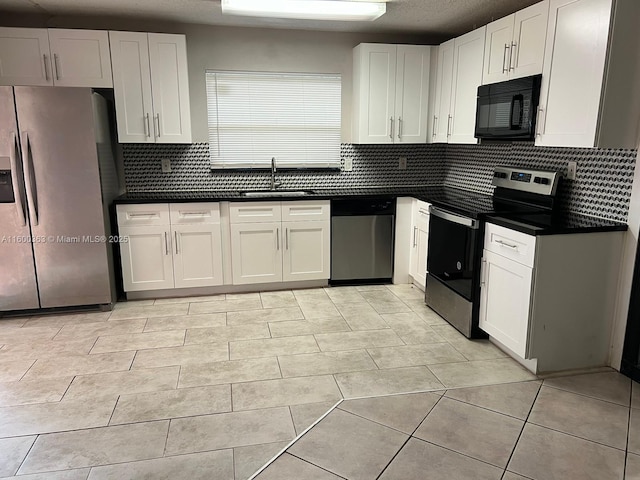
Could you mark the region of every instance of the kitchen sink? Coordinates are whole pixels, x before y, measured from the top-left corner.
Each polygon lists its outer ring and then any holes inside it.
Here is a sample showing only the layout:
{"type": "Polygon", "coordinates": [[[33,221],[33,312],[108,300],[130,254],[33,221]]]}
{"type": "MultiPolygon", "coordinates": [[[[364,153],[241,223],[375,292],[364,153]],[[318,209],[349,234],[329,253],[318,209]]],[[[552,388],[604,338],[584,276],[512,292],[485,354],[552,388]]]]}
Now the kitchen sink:
{"type": "Polygon", "coordinates": [[[298,197],[305,196],[315,193],[310,190],[257,190],[255,191],[243,191],[239,194],[246,197],[298,197]]]}

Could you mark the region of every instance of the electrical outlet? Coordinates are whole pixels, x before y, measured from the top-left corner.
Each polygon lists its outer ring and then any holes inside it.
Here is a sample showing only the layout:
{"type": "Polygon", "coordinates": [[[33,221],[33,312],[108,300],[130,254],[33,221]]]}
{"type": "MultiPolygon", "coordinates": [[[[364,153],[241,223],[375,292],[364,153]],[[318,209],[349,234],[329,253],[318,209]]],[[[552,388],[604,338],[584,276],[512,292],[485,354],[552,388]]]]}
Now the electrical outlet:
{"type": "Polygon", "coordinates": [[[400,157],[398,163],[398,168],[401,170],[406,170],[407,168],[407,158],[405,157],[400,157]]]}
{"type": "Polygon", "coordinates": [[[165,173],[169,173],[172,171],[171,164],[171,160],[166,158],[162,158],[161,161],[162,172],[165,173]]]}
{"type": "Polygon", "coordinates": [[[575,180],[576,179],[577,167],[577,162],[571,161],[572,162],[568,162],[567,169],[567,179],[571,180],[575,180]]]}
{"type": "Polygon", "coordinates": [[[353,170],[353,161],[352,157],[345,157],[344,162],[344,171],[349,172],[353,170]]]}

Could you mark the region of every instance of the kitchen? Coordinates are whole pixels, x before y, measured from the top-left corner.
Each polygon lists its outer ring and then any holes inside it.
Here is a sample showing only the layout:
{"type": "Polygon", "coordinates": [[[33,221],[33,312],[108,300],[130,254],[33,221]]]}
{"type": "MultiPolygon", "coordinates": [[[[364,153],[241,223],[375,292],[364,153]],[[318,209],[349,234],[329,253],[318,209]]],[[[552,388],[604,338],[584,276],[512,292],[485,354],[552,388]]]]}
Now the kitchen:
{"type": "MultiPolygon", "coordinates": [[[[100,330],[97,321],[76,327],[58,317],[35,319],[44,326],[32,328],[49,328],[41,331],[32,333],[46,336],[60,335],[58,339],[63,339],[67,333],[69,343],[78,342],[83,338],[83,346],[87,343],[85,338],[94,334],[89,332],[109,332],[102,335],[94,335],[103,339],[99,340],[95,350],[92,344],[84,354],[113,356],[112,361],[119,361],[123,365],[105,372],[128,371],[132,358],[121,352],[138,351],[131,373],[137,369],[135,367],[144,366],[143,359],[136,358],[148,356],[146,368],[162,366],[163,375],[159,373],[155,390],[137,390],[131,386],[122,386],[121,392],[111,386],[104,389],[121,394],[119,402],[134,404],[134,400],[141,402],[154,396],[144,392],[150,391],[164,392],[162,395],[169,396],[177,381],[181,387],[207,385],[212,398],[224,398],[223,385],[233,383],[233,397],[241,404],[243,395],[248,398],[247,389],[256,388],[259,394],[269,391],[270,402],[253,404],[254,408],[269,408],[274,417],[283,421],[274,421],[272,426],[278,433],[271,436],[265,434],[267,429],[258,429],[262,436],[256,435],[256,438],[242,439],[236,443],[216,443],[216,439],[212,438],[210,443],[205,442],[190,449],[179,442],[181,431],[188,428],[187,418],[181,422],[185,425],[180,427],[180,418],[208,414],[200,418],[204,424],[211,421],[210,427],[212,433],[216,428],[222,428],[213,417],[220,417],[222,423],[227,413],[213,414],[211,408],[201,413],[168,415],[152,418],[154,421],[139,423],[124,420],[121,423],[147,428],[151,439],[161,434],[168,421],[159,421],[172,417],[169,437],[175,436],[175,442],[170,442],[168,458],[176,462],[193,460],[196,464],[198,461],[195,457],[202,457],[203,462],[210,462],[211,465],[228,465],[230,448],[233,447],[234,460],[236,461],[236,474],[239,469],[240,458],[258,456],[257,444],[270,445],[272,449],[262,462],[263,463],[281,450],[292,439],[289,431],[282,432],[283,424],[292,420],[282,420],[282,414],[293,415],[294,421],[305,416],[305,413],[313,417],[312,422],[329,410],[338,399],[335,390],[323,375],[324,371],[342,376],[338,383],[343,388],[356,388],[351,391],[352,396],[386,395],[391,393],[406,393],[415,391],[438,390],[428,383],[424,374],[418,377],[422,383],[418,384],[413,374],[420,368],[413,365],[424,365],[424,363],[403,363],[389,355],[394,352],[389,350],[398,347],[407,342],[411,348],[405,348],[414,355],[423,355],[424,351],[432,350],[441,356],[447,355],[447,363],[461,353],[455,347],[458,347],[464,356],[457,361],[462,361],[464,358],[476,358],[479,362],[486,362],[486,368],[509,371],[517,376],[493,380],[493,383],[516,382],[535,378],[527,375],[527,372],[511,366],[511,359],[505,359],[503,352],[483,341],[474,344],[453,332],[440,318],[424,306],[423,298],[410,288],[405,289],[399,285],[384,287],[386,290],[363,286],[341,292],[338,288],[329,288],[326,292],[296,290],[294,294],[267,292],[254,287],[252,292],[261,291],[257,299],[256,294],[247,294],[246,298],[232,289],[225,290],[226,297],[192,298],[192,308],[184,309],[187,304],[171,303],[171,299],[159,299],[157,305],[152,305],[154,300],[145,299],[129,310],[124,305],[116,308],[109,320],[111,329],[100,330]],[[359,357],[355,353],[335,355],[342,358],[350,358],[351,362],[358,364],[352,370],[345,372],[334,366],[334,371],[320,370],[305,375],[319,375],[311,388],[317,395],[312,395],[298,404],[286,408],[291,413],[282,411],[282,400],[276,400],[277,392],[268,389],[278,388],[287,391],[286,383],[268,383],[274,381],[269,379],[293,376],[293,378],[304,375],[288,375],[284,371],[262,373],[243,380],[245,373],[238,371],[230,380],[212,380],[212,372],[185,365],[182,370],[192,370],[192,377],[209,377],[203,384],[194,380],[190,383],[186,374],[184,379],[178,373],[171,370],[176,363],[154,363],[152,349],[190,348],[184,351],[205,357],[207,362],[234,360],[233,355],[229,358],[229,352],[214,349],[216,335],[239,335],[238,331],[244,330],[238,344],[233,344],[232,348],[258,349],[258,343],[245,335],[253,335],[253,338],[265,338],[249,317],[255,315],[255,310],[269,306],[288,310],[279,310],[280,318],[265,320],[269,322],[271,337],[274,331],[285,326],[277,325],[284,322],[299,322],[290,326],[308,334],[310,326],[301,324],[300,310],[306,319],[318,319],[314,328],[332,328],[335,333],[346,324],[348,329],[356,331],[379,331],[367,336],[378,336],[374,344],[366,343],[360,335],[360,346],[352,346],[355,349],[368,348],[376,351],[377,358],[382,363],[387,358],[387,368],[393,365],[398,369],[389,373],[394,373],[385,377],[382,383],[374,381],[372,376],[365,375],[358,379],[353,371],[363,371],[368,369],[362,366],[372,362],[364,356],[359,357]],[[179,343],[178,333],[154,334],[156,343],[147,344],[134,349],[127,341],[135,344],[139,337],[134,340],[125,338],[128,335],[150,335],[156,328],[151,323],[162,323],[160,320],[152,321],[153,317],[164,318],[166,323],[169,316],[180,317],[188,312],[201,317],[191,319],[193,323],[181,327],[187,329],[187,339],[193,337],[191,343],[179,343]],[[392,385],[394,381],[401,383],[399,389],[378,389],[381,385],[392,385]],[[407,318],[410,310],[416,313],[427,324],[418,323],[413,317],[407,318]],[[391,332],[381,332],[389,327],[396,332],[403,343],[397,343],[391,332]],[[226,312],[226,327],[223,330],[219,313],[226,312]],[[411,347],[411,341],[420,336],[421,341],[415,341],[417,345],[428,345],[421,348],[411,347]],[[71,332],[84,332],[84,337],[72,338],[71,332]],[[307,409],[303,407],[315,404],[319,410],[307,409]],[[198,455],[191,452],[210,452],[206,455],[198,455]],[[259,382],[254,386],[242,382],[259,382]],[[146,326],[140,319],[149,319],[146,326]],[[203,341],[204,337],[210,337],[208,343],[203,341]],[[241,312],[253,312],[253,314],[242,314],[241,312]],[[246,345],[240,345],[239,342],[246,341],[246,345]],[[320,315],[318,312],[332,312],[320,315]],[[213,303],[222,302],[218,307],[213,303]],[[250,328],[242,322],[254,326],[250,328]],[[189,345],[189,347],[179,347],[179,345],[189,345]],[[195,331],[204,328],[208,329],[204,331],[195,331]],[[442,339],[449,339],[447,342],[441,342],[442,339]],[[363,307],[354,307],[357,303],[363,307]]],[[[136,194],[139,199],[158,192],[192,191],[192,190],[211,191],[211,190],[269,190],[270,176],[268,170],[254,172],[212,172],[207,145],[210,140],[207,126],[207,100],[204,70],[218,70],[218,71],[340,73],[342,78],[342,141],[351,138],[351,124],[355,113],[352,111],[354,85],[353,69],[353,47],[361,43],[416,44],[436,44],[474,29],[471,24],[453,35],[434,35],[434,40],[421,35],[380,35],[371,33],[331,33],[312,31],[259,28],[240,28],[228,26],[164,25],[162,22],[136,21],[130,19],[110,20],[100,18],[56,18],[44,23],[37,16],[17,18],[7,14],[7,26],[115,29],[118,31],[173,32],[186,35],[191,121],[191,142],[185,145],[179,144],[159,145],[120,143],[116,147],[122,149],[123,172],[129,195],[136,194]],[[161,157],[170,159],[171,173],[162,173],[161,157]]],[[[405,191],[403,198],[413,197],[412,193],[419,194],[415,186],[444,184],[480,193],[491,193],[491,176],[495,166],[518,162],[517,165],[531,167],[561,169],[563,173],[569,158],[578,162],[577,177],[579,181],[565,200],[572,210],[595,216],[628,222],[630,231],[637,231],[637,211],[634,217],[634,196],[629,195],[631,182],[633,181],[633,167],[635,162],[635,146],[627,147],[631,150],[608,150],[554,148],[554,147],[537,147],[529,143],[510,142],[501,144],[487,143],[474,147],[473,145],[445,145],[441,143],[373,146],[371,141],[361,145],[355,142],[341,145],[341,159],[346,163],[348,157],[352,164],[352,171],[333,172],[310,175],[285,170],[276,172],[278,182],[282,183],[279,189],[318,189],[320,183],[325,188],[362,188],[362,187],[392,186],[405,191]],[[399,158],[406,158],[406,170],[398,169],[399,158]],[[628,218],[625,202],[630,202],[628,218]],[[620,198],[626,201],[621,205],[620,198]]],[[[107,425],[117,425],[101,418],[88,425],[69,427],[59,425],[44,429],[20,430],[6,436],[14,440],[20,438],[23,452],[15,469],[9,475],[14,474],[35,442],[31,452],[19,474],[42,472],[50,470],[75,469],[74,473],[81,479],[89,475],[88,467],[92,467],[90,478],[108,473],[110,467],[112,474],[125,475],[123,470],[114,470],[114,466],[101,468],[99,465],[138,462],[130,466],[143,469],[142,472],[152,471],[154,462],[145,459],[163,456],[147,452],[123,456],[122,453],[114,453],[105,461],[97,461],[85,452],[85,460],[60,467],[60,465],[49,468],[44,457],[47,450],[57,452],[66,442],[80,441],[80,438],[92,439],[89,444],[98,441],[111,430],[120,428],[122,432],[126,427],[107,427],[107,425]],[[78,437],[74,441],[71,434],[65,434],[66,429],[78,435],[92,433],[98,437],[78,437]],[[37,462],[44,461],[45,466],[40,465],[37,462]],[[41,435],[36,439],[34,435],[41,435]]],[[[109,375],[101,370],[73,369],[68,364],[65,375],[76,376],[68,397],[60,401],[60,408],[75,399],[91,398],[91,374],[109,375]]],[[[448,458],[446,452],[457,451],[493,465],[507,467],[506,461],[487,458],[459,446],[442,445],[442,441],[413,435],[449,449],[438,449],[443,458],[448,458]]],[[[349,479],[352,476],[323,463],[321,459],[311,459],[300,450],[297,457],[286,454],[281,462],[298,462],[296,469],[311,465],[319,466],[349,479]],[[302,457],[308,461],[301,463],[294,459],[302,457]]],[[[355,420],[343,413],[346,410],[376,421],[381,421],[359,411],[354,400],[352,406],[336,410],[347,423],[355,420]]],[[[112,414],[115,405],[116,413],[126,414],[126,408],[119,408],[114,403],[117,400],[103,399],[95,405],[112,414]]],[[[623,262],[631,270],[623,273],[628,279],[626,289],[621,288],[618,293],[620,301],[629,295],[633,260],[623,262]]],[[[336,335],[318,332],[316,338],[321,348],[337,341],[334,337],[322,337],[321,335],[336,335]]],[[[17,406],[9,406],[7,411],[14,416],[26,415],[24,412],[37,410],[36,407],[18,408],[17,406]]],[[[319,350],[317,346],[309,344],[296,351],[299,356],[312,355],[319,350]]],[[[438,408],[445,408],[447,402],[454,401],[446,399],[457,394],[455,389],[448,390],[447,398],[440,399],[433,412],[439,413],[438,408]]],[[[20,375],[27,373],[24,380],[36,379],[37,370],[43,370],[46,366],[34,365],[35,371],[24,371],[20,375]]],[[[281,369],[286,370],[286,362],[296,355],[290,351],[279,357],[281,369]]],[[[415,397],[416,404],[428,405],[432,398],[425,393],[415,397]]],[[[268,369],[265,362],[245,360],[252,363],[253,369],[268,369]]],[[[533,478],[535,472],[521,466],[517,472],[533,478]]],[[[14,332],[0,339],[0,345],[19,336],[14,332]]],[[[40,372],[42,378],[56,379],[61,376],[53,373],[40,372]]],[[[624,327],[618,327],[613,335],[624,338],[624,327]]],[[[434,370],[440,370],[432,379],[443,378],[442,367],[433,366],[434,370]]],[[[23,350],[20,359],[38,358],[24,354],[25,344],[17,350],[23,350]]],[[[436,89],[436,81],[430,81],[430,99],[435,96],[431,92],[436,89]]],[[[555,393],[552,387],[543,386],[541,393],[555,393]]],[[[586,434],[567,432],[593,441],[594,438],[586,434]]],[[[492,18],[477,21],[476,27],[489,23],[492,18]]],[[[431,71],[437,71],[437,65],[434,66],[435,55],[431,55],[431,71]]],[[[629,258],[634,258],[635,248],[626,244],[624,248],[632,250],[629,258]]],[[[633,465],[633,452],[628,455],[627,465],[633,465]]],[[[386,465],[381,466],[379,471],[364,478],[375,478],[386,465]]],[[[497,19],[516,10],[506,11],[495,15],[497,19]]],[[[295,433],[301,433],[307,426],[296,426],[295,433]]],[[[423,406],[422,418],[417,423],[420,423],[430,407],[423,406]]],[[[235,358],[253,358],[250,352],[235,358]]],[[[580,390],[558,387],[563,392],[567,390],[580,393],[580,390]]],[[[14,322],[16,324],[23,320],[2,319],[3,322],[14,322]]],[[[292,199],[282,199],[281,204],[298,201],[292,199]]],[[[408,445],[423,444],[413,438],[408,445]]],[[[630,385],[618,387],[629,393],[630,385]]],[[[245,406],[237,409],[234,401],[234,410],[251,410],[245,406]]],[[[93,314],[95,319],[104,318],[104,314],[93,314]]],[[[95,385],[106,385],[106,377],[95,385]]],[[[230,407],[223,407],[218,412],[228,412],[230,407]]],[[[227,478],[225,472],[213,478],[227,478]]],[[[611,445],[609,442],[596,438],[595,441],[611,445]]],[[[614,342],[621,351],[622,341],[614,342]]],[[[146,132],[155,129],[155,122],[146,132]]],[[[536,424],[544,425],[544,421],[539,419],[536,424]]],[[[487,473],[487,479],[496,472],[487,473]]],[[[349,334],[355,342],[357,336],[349,334]]],[[[124,383],[133,381],[122,378],[124,383]]],[[[567,433],[562,427],[555,428],[567,433]]],[[[353,475],[353,478],[363,478],[362,476],[353,475]]],[[[400,212],[398,212],[398,224],[400,223],[400,212]]],[[[429,133],[433,128],[432,124],[429,125],[429,133]]],[[[396,270],[400,267],[396,259],[396,270]]],[[[459,385],[470,385],[462,381],[459,385]]],[[[396,247],[396,254],[402,251],[396,247]]],[[[41,342],[54,340],[40,339],[41,342]]],[[[524,430],[531,428],[528,423],[524,430]]],[[[444,125],[445,133],[449,125],[444,125]]],[[[457,397],[461,398],[462,389],[457,397]]],[[[622,315],[626,323],[626,314],[622,315]]],[[[424,373],[426,367],[420,367],[424,373]]],[[[553,380],[544,380],[553,384],[553,380]]],[[[57,396],[57,402],[63,395],[57,396]]],[[[498,408],[489,406],[489,410],[498,408]]],[[[322,421],[316,428],[322,427],[322,421]]],[[[633,102],[626,102],[633,107],[633,102]]],[[[81,321],[77,316],[74,321],[81,321]]],[[[392,449],[394,453],[400,448],[392,449]]],[[[389,12],[394,5],[390,4],[389,12]]],[[[265,355],[257,355],[258,359],[265,355]]],[[[66,386],[72,381],[68,379],[66,386]]],[[[176,404],[181,403],[174,398],[176,404]]],[[[457,383],[447,384],[448,387],[457,383]]],[[[284,220],[281,228],[284,230],[284,220]]],[[[308,478],[314,474],[310,472],[308,478]]]]}

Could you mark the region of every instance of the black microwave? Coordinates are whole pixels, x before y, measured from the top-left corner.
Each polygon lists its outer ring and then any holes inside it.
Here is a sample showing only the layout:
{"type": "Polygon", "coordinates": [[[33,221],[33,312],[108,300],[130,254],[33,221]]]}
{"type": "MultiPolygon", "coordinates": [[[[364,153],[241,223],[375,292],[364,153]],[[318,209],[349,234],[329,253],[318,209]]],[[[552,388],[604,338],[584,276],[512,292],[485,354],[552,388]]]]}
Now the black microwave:
{"type": "Polygon", "coordinates": [[[535,75],[527,77],[481,86],[478,89],[475,130],[475,137],[480,139],[503,140],[535,140],[536,121],[542,75],[535,75]]]}

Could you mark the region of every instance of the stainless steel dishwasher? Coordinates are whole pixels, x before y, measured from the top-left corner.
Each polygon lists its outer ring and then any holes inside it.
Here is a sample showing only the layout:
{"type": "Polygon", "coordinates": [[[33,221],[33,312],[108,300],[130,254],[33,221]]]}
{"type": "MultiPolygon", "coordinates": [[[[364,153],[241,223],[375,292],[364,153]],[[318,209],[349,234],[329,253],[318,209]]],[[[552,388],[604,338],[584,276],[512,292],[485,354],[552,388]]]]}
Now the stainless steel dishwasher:
{"type": "Polygon", "coordinates": [[[362,282],[390,282],[393,273],[394,224],[396,199],[360,198],[358,199],[336,199],[331,202],[331,284],[362,282]]]}

